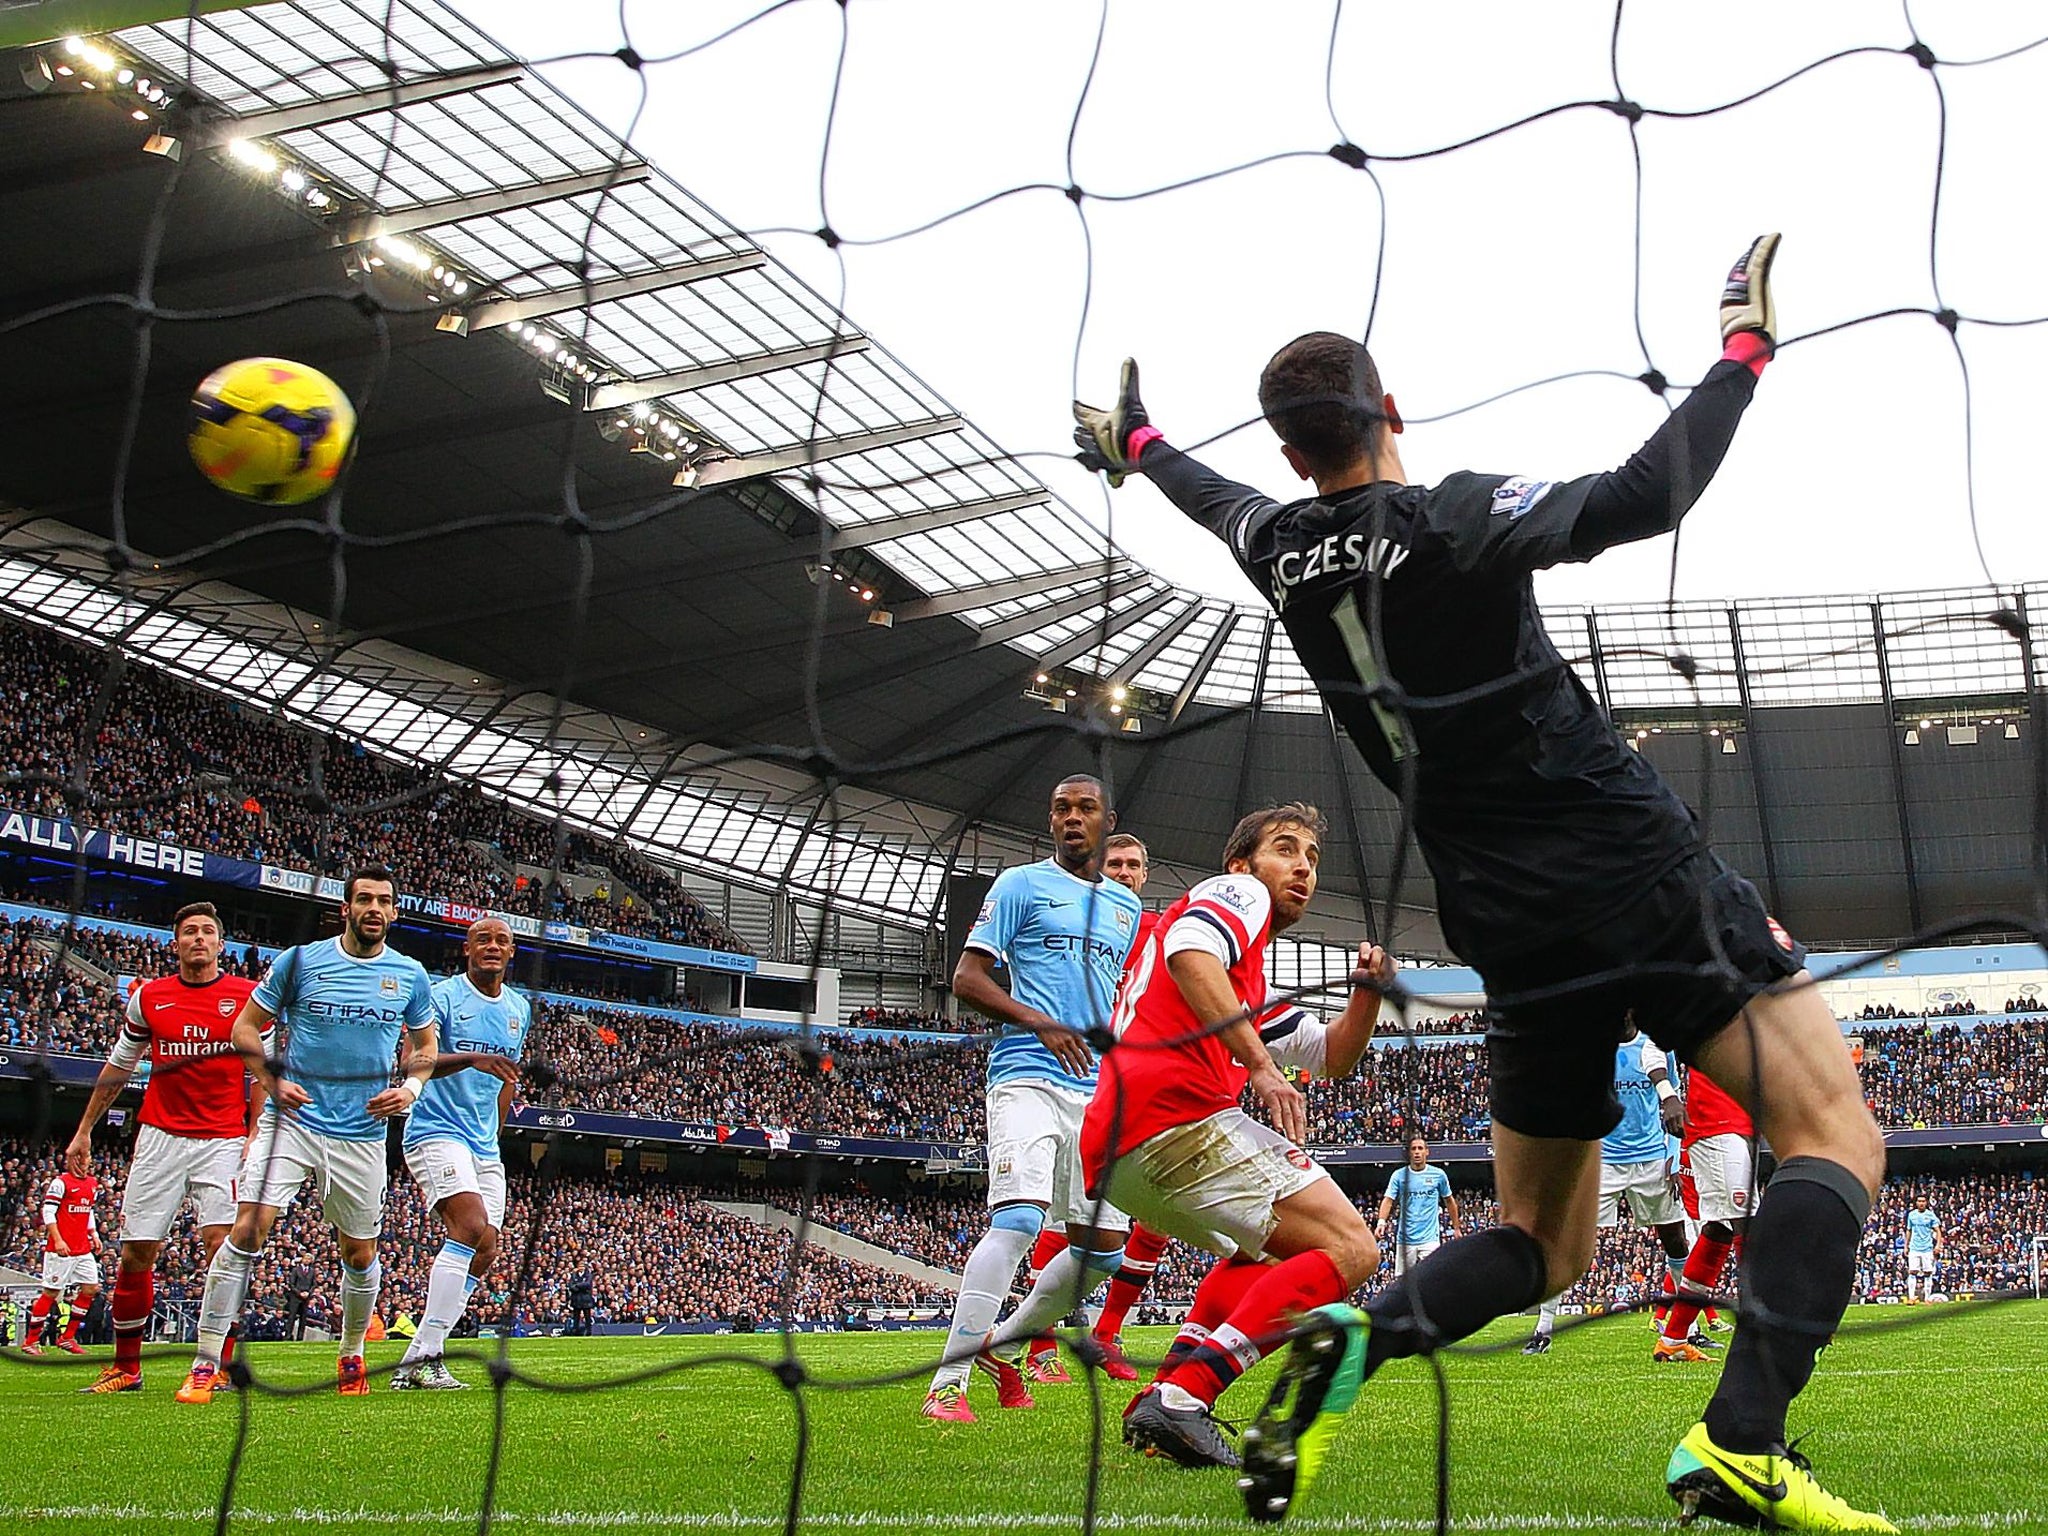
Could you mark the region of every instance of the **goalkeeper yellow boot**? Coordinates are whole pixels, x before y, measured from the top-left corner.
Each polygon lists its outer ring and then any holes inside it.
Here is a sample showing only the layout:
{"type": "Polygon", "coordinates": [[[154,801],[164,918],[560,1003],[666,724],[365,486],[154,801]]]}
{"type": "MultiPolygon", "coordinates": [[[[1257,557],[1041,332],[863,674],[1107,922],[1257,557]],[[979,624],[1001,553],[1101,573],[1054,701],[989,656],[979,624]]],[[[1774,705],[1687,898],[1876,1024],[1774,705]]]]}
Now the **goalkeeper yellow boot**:
{"type": "Polygon", "coordinates": [[[1667,1470],[1667,1488],[1680,1506],[1679,1523],[1688,1524],[1701,1515],[1739,1526],[1805,1532],[1864,1532],[1897,1533],[1897,1527],[1881,1515],[1857,1510],[1822,1487],[1812,1473],[1808,1459],[1790,1447],[1781,1452],[1743,1453],[1724,1451],[1713,1442],[1703,1422],[1691,1428],[1673,1451],[1667,1470]]]}
{"type": "Polygon", "coordinates": [[[1352,1408],[1362,1384],[1369,1320],[1365,1313],[1345,1303],[1332,1303],[1309,1313],[1281,1368],[1280,1375],[1256,1421],[1242,1435],[1243,1472],[1238,1481],[1250,1519],[1270,1523],[1283,1520],[1320,1471],[1341,1418],[1352,1408]]]}

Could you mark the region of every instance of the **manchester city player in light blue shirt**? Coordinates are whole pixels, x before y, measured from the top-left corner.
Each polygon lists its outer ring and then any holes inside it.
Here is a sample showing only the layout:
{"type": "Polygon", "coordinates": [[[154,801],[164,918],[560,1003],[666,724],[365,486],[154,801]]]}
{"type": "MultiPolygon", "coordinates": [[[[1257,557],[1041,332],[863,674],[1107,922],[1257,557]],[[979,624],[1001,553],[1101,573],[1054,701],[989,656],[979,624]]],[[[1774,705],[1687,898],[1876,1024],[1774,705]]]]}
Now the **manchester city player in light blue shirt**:
{"type": "Polygon", "coordinates": [[[531,1022],[528,999],[504,983],[515,949],[510,927],[503,919],[487,916],[470,925],[464,944],[465,970],[434,985],[434,1022],[441,1046],[433,1075],[408,1119],[404,1140],[406,1163],[425,1199],[447,1227],[448,1237],[430,1269],[426,1301],[419,1326],[390,1382],[394,1389],[459,1389],[465,1386],[447,1368],[441,1352],[470,1295],[495,1258],[507,1195],[499,1137],[510,1107],[531,1022]]]}
{"type": "Polygon", "coordinates": [[[1129,1221],[1122,1213],[1088,1198],[1079,1155],[1079,1128],[1095,1083],[1096,1063],[1083,1037],[1088,1030],[1108,1027],[1123,965],[1135,940],[1143,906],[1132,892],[1101,874],[1103,842],[1117,824],[1105,786],[1090,774],[1067,776],[1052,791],[1049,820],[1055,850],[1049,860],[1003,871],[992,886],[952,976],[958,1001],[1004,1026],[989,1054],[987,1104],[990,1225],[966,1264],[944,1361],[935,1373],[922,1412],[947,1423],[972,1421],[965,1394],[970,1362],[996,1377],[1000,1407],[1031,1406],[1020,1368],[982,1348],[1021,1261],[1028,1254],[1049,1217],[1064,1224],[1070,1246],[1045,1265],[1012,1323],[1052,1307],[1050,1322],[1119,1266],[1129,1221]],[[998,962],[1007,966],[1011,987],[1005,992],[992,973],[998,962]]]}
{"type": "Polygon", "coordinates": [[[1914,1208],[1906,1214],[1907,1252],[1906,1304],[1915,1304],[1931,1299],[1938,1255],[1943,1246],[1940,1218],[1929,1206],[1928,1197],[1923,1193],[1916,1196],[1914,1208]]]}
{"type": "Polygon", "coordinates": [[[1385,1240],[1390,1220],[1399,1209],[1398,1239],[1394,1246],[1396,1278],[1439,1248],[1445,1227],[1455,1230],[1459,1212],[1446,1172],[1428,1164],[1428,1140],[1418,1133],[1407,1140],[1408,1162],[1391,1177],[1376,1216],[1376,1236],[1385,1240]]]}
{"type": "MultiPolygon", "coordinates": [[[[1668,1284],[1675,1289],[1689,1251],[1682,1207],[1671,1185],[1676,1166],[1672,1151],[1673,1139],[1684,1127],[1683,1103],[1670,1079],[1667,1056],[1638,1027],[1631,1014],[1615,1054],[1614,1093],[1623,1114],[1620,1122],[1601,1144],[1601,1178],[1597,1224],[1602,1229],[1618,1225],[1623,1196],[1635,1225],[1654,1229],[1665,1252],[1668,1284]]],[[[1697,1334],[1692,1341],[1672,1347],[1660,1338],[1652,1350],[1657,1363],[1699,1363],[1711,1342],[1697,1334]]],[[[1557,1297],[1542,1302],[1535,1334],[1524,1346],[1524,1353],[1545,1353],[1549,1348],[1557,1297]]]]}
{"type": "Polygon", "coordinates": [[[342,1270],[338,1389],[344,1396],[368,1393],[361,1346],[382,1281],[377,1253],[385,1186],[385,1122],[413,1107],[434,1067],[431,983],[420,963],[385,947],[397,909],[396,879],[381,865],[351,871],[343,886],[341,935],[282,951],[235,1020],[234,1043],[256,1074],[251,1103],[262,1107],[237,1186],[236,1222],[210,1265],[200,1313],[196,1362],[176,1400],[189,1403],[210,1402],[224,1338],[245,1304],[252,1265],[276,1220],[310,1177],[336,1235],[342,1270]],[[281,1061],[266,1060],[263,1042],[274,1020],[284,1037],[281,1061]],[[410,1036],[405,1074],[391,1085],[401,1032],[410,1036]]]}

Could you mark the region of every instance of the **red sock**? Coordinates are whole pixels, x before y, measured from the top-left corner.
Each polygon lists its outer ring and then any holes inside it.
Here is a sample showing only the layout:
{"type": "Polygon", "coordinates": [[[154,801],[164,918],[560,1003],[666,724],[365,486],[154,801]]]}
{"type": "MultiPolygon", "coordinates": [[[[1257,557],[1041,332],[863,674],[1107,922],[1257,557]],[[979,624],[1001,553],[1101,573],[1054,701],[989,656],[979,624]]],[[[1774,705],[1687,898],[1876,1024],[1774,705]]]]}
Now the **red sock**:
{"type": "Polygon", "coordinates": [[[55,1303],[47,1294],[38,1294],[30,1307],[22,1341],[27,1345],[41,1344],[44,1327],[55,1303]]]}
{"type": "Polygon", "coordinates": [[[90,1298],[80,1298],[74,1297],[62,1335],[63,1342],[75,1342],[76,1336],[86,1316],[90,1306],[90,1298]]]}
{"type": "MultiPolygon", "coordinates": [[[[1044,1267],[1069,1245],[1064,1229],[1048,1228],[1042,1230],[1037,1238],[1027,1263],[1027,1286],[1035,1285],[1044,1267]]],[[[1034,1336],[1029,1347],[1029,1358],[1034,1360],[1057,1347],[1054,1335],[1048,1333],[1034,1336]]]]}
{"type": "Polygon", "coordinates": [[[1663,1338],[1674,1341],[1688,1338],[1701,1309],[1700,1298],[1710,1295],[1716,1290],[1730,1247],[1730,1243],[1703,1235],[1695,1242],[1684,1267],[1686,1288],[1673,1303],[1663,1329],[1663,1338]]]}
{"type": "Polygon", "coordinates": [[[1225,1321],[1247,1291],[1262,1275],[1268,1266],[1258,1261],[1239,1258],[1218,1261],[1201,1282],[1187,1315],[1154,1376],[1154,1382],[1163,1380],[1208,1338],[1211,1330],[1225,1321]]]}
{"type": "Polygon", "coordinates": [[[1210,1406],[1235,1379],[1279,1345],[1292,1318],[1325,1304],[1342,1300],[1349,1289],[1332,1259],[1322,1250],[1310,1250],[1276,1265],[1267,1266],[1222,1324],[1165,1378],[1165,1382],[1182,1388],[1210,1406]]]}
{"type": "Polygon", "coordinates": [[[1667,1262],[1659,1290],[1664,1299],[1657,1302],[1653,1309],[1654,1316],[1661,1321],[1667,1317],[1670,1304],[1669,1299],[1675,1292],[1676,1288],[1667,1262]]]}
{"type": "Polygon", "coordinates": [[[223,1370],[232,1361],[238,1336],[239,1322],[237,1322],[223,1339],[219,1364],[223,1370]]]}
{"type": "Polygon", "coordinates": [[[1095,1338],[1111,1344],[1119,1337],[1128,1313],[1140,1298],[1156,1271],[1158,1261],[1170,1239],[1141,1225],[1134,1225],[1125,1247],[1122,1264],[1109,1286],[1104,1307],[1094,1329],[1095,1338]]]}
{"type": "Polygon", "coordinates": [[[137,1273],[119,1269],[111,1303],[112,1325],[115,1337],[115,1364],[118,1369],[133,1374],[140,1374],[143,1337],[153,1308],[155,1277],[153,1268],[137,1273]]]}

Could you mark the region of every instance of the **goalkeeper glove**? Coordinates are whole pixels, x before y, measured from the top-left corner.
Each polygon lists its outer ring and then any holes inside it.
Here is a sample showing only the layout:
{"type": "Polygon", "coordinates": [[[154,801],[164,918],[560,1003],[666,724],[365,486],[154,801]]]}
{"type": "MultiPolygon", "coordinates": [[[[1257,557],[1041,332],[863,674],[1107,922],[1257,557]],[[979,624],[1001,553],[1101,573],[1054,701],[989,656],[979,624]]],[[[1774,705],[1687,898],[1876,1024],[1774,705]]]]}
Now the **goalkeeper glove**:
{"type": "Polygon", "coordinates": [[[1138,367],[1134,360],[1126,358],[1122,364],[1117,404],[1107,411],[1075,400],[1071,407],[1077,424],[1073,437],[1080,450],[1076,457],[1088,469],[1107,473],[1112,488],[1120,486],[1127,474],[1136,469],[1138,456],[1146,443],[1162,435],[1152,428],[1139,395],[1138,367]]]}
{"type": "Polygon", "coordinates": [[[1742,362],[1758,373],[1774,347],[1776,323],[1769,282],[1770,271],[1781,237],[1777,232],[1757,237],[1733,266],[1721,296],[1719,318],[1725,345],[1724,358],[1742,362]]]}

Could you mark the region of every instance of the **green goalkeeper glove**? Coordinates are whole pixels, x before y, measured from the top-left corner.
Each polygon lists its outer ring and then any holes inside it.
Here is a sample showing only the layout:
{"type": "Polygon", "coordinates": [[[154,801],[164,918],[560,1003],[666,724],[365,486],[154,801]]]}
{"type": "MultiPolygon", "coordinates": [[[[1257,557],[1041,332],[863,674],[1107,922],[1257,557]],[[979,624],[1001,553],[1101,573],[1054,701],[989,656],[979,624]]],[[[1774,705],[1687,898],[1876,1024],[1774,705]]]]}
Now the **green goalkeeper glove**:
{"type": "Polygon", "coordinates": [[[1120,486],[1128,473],[1133,471],[1145,441],[1160,435],[1149,427],[1149,420],[1139,395],[1138,365],[1127,357],[1122,364],[1117,404],[1107,411],[1075,400],[1071,407],[1077,424],[1073,436],[1080,450],[1076,457],[1088,469],[1107,473],[1112,488],[1120,486]],[[1142,431],[1143,441],[1132,441],[1142,431]]]}
{"type": "Polygon", "coordinates": [[[1775,344],[1776,323],[1769,283],[1770,269],[1781,238],[1777,232],[1757,237],[1731,270],[1721,298],[1719,316],[1724,343],[1732,342],[1737,335],[1746,332],[1760,332],[1767,343],[1775,344]]]}

